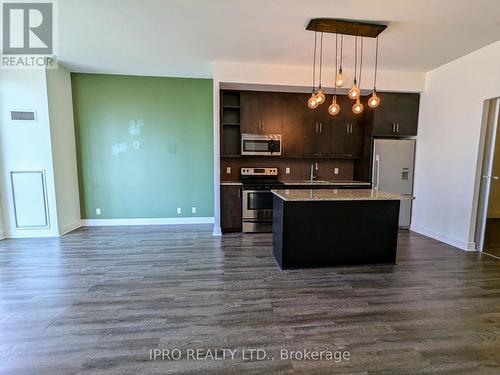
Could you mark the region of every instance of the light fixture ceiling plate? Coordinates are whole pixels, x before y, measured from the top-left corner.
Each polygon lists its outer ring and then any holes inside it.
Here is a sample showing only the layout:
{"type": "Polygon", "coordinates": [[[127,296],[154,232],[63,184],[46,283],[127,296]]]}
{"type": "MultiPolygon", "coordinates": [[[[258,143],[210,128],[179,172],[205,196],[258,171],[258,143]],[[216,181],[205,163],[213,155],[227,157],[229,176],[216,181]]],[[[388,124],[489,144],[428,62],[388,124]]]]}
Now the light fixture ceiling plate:
{"type": "Polygon", "coordinates": [[[339,19],[327,18],[316,18],[310,20],[306,28],[306,30],[321,32],[336,33],[340,34],[375,38],[383,31],[387,28],[387,25],[381,24],[361,22],[360,21],[339,19]]]}

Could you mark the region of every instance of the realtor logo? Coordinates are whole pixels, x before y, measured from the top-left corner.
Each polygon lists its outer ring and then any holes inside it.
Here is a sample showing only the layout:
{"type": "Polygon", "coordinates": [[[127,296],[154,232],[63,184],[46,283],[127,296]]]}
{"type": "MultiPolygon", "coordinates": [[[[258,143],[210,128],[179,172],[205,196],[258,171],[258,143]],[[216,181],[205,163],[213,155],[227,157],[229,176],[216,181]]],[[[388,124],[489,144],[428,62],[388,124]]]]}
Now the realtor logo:
{"type": "Polygon", "coordinates": [[[3,4],[3,54],[28,55],[49,55],[53,53],[53,5],[51,2],[39,3],[13,3],[7,2],[3,4]]]}
{"type": "Polygon", "coordinates": [[[44,67],[50,69],[57,69],[57,65],[56,46],[54,42],[56,39],[56,25],[54,21],[56,18],[56,3],[52,0],[32,0],[32,2],[27,3],[14,0],[4,0],[1,7],[2,13],[2,38],[1,63],[0,68],[4,69],[37,68],[44,67]]]}

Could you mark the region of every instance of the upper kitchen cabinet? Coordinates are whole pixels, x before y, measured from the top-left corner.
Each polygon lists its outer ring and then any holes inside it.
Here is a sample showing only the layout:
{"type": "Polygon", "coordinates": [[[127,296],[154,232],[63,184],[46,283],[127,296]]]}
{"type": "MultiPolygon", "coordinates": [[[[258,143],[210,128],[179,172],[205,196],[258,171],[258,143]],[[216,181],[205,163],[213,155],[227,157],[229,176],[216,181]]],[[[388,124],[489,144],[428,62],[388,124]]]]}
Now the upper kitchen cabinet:
{"type": "Polygon", "coordinates": [[[334,128],[335,128],[334,139],[335,143],[334,150],[334,156],[339,158],[358,159],[362,157],[363,151],[364,121],[365,112],[358,114],[354,114],[351,109],[354,102],[346,96],[338,96],[338,101],[342,111],[335,117],[336,122],[334,128]]]}
{"type": "Polygon", "coordinates": [[[312,147],[311,137],[315,134],[315,111],[310,109],[305,104],[310,95],[308,94],[282,93],[282,117],[283,155],[286,157],[306,157],[310,156],[312,147]]]}
{"type": "Polygon", "coordinates": [[[281,134],[282,130],[281,124],[282,104],[281,95],[277,93],[267,92],[242,91],[240,95],[241,133],[262,134],[281,134]]]}
{"type": "Polygon", "coordinates": [[[381,104],[377,109],[373,110],[373,136],[389,136],[393,137],[404,136],[417,136],[418,115],[420,94],[406,93],[377,93],[381,100],[381,104]]]}
{"type": "Polygon", "coordinates": [[[314,113],[313,121],[310,125],[310,131],[311,135],[310,138],[311,142],[310,155],[312,157],[335,157],[335,147],[334,138],[335,128],[337,124],[337,119],[329,114],[327,109],[330,103],[327,96],[327,100],[320,106],[314,110],[310,110],[306,105],[306,109],[314,113]]]}
{"type": "Polygon", "coordinates": [[[297,158],[301,157],[306,158],[313,158],[332,157],[334,152],[333,143],[333,135],[334,129],[333,118],[329,115],[325,106],[326,103],[316,109],[309,109],[306,103],[311,94],[282,93],[282,100],[283,156],[288,157],[297,158]]]}

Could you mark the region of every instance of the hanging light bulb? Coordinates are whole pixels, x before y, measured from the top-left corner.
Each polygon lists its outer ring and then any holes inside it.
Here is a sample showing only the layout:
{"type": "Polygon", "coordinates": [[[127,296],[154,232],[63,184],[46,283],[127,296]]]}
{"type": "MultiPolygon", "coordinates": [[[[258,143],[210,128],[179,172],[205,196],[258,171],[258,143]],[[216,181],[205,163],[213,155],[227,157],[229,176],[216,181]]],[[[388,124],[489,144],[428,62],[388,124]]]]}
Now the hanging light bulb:
{"type": "Polygon", "coordinates": [[[342,69],[340,69],[339,72],[336,77],[335,84],[336,87],[340,88],[344,86],[345,82],[342,72],[342,69]]]}
{"type": "Polygon", "coordinates": [[[316,100],[318,105],[323,104],[325,101],[325,96],[322,90],[321,86],[320,85],[319,89],[316,94],[316,100]]]}
{"type": "Polygon", "coordinates": [[[307,104],[310,109],[315,109],[317,108],[319,103],[318,104],[317,97],[315,91],[316,66],[316,61],[317,39],[317,33],[315,30],[314,37],[314,46],[313,57],[312,78],[312,90],[311,97],[308,99],[307,104]]]}
{"type": "MultiPolygon", "coordinates": [[[[343,35],[342,33],[340,44],[340,67],[336,76],[335,82],[335,86],[339,88],[343,87],[345,83],[345,80],[342,73],[343,73],[342,67],[343,57],[343,35]]],[[[338,30],[337,28],[336,39],[336,59],[335,63],[337,64],[337,44],[338,34],[338,30]]]]}
{"type": "Polygon", "coordinates": [[[352,109],[353,113],[358,114],[362,113],[364,108],[359,99],[359,97],[358,97],[355,104],[353,105],[352,109]]]}
{"type": "Polygon", "coordinates": [[[316,109],[318,106],[317,98],[313,91],[313,94],[312,92],[311,97],[309,98],[307,103],[309,108],[312,109],[316,109]]]}
{"type": "Polygon", "coordinates": [[[376,43],[375,61],[374,76],[374,84],[372,96],[369,98],[368,102],[368,106],[371,108],[377,108],[380,104],[380,99],[376,94],[376,85],[377,77],[378,57],[378,38],[377,36],[376,43]]]}
{"type": "Polygon", "coordinates": [[[336,95],[334,95],[333,98],[331,105],[328,107],[328,111],[330,115],[334,116],[338,114],[340,111],[340,106],[338,105],[336,95]]]}
{"type": "Polygon", "coordinates": [[[358,51],[357,45],[357,41],[358,37],[356,34],[355,41],[355,56],[354,77],[353,84],[348,93],[349,97],[354,100],[358,99],[360,95],[360,91],[357,85],[357,81],[356,77],[357,71],[357,49],[358,51]]]}
{"type": "Polygon", "coordinates": [[[360,91],[355,81],[353,85],[351,88],[348,93],[348,95],[351,99],[355,100],[355,99],[359,98],[360,92],[360,91]]]}
{"type": "Polygon", "coordinates": [[[322,89],[322,70],[323,50],[323,32],[321,32],[320,45],[320,49],[319,70],[319,85],[318,90],[316,93],[316,100],[318,105],[324,104],[325,100],[325,96],[322,89]]]}
{"type": "Polygon", "coordinates": [[[372,95],[368,100],[368,106],[371,108],[375,108],[379,106],[380,102],[380,98],[377,96],[375,90],[372,95]]]}

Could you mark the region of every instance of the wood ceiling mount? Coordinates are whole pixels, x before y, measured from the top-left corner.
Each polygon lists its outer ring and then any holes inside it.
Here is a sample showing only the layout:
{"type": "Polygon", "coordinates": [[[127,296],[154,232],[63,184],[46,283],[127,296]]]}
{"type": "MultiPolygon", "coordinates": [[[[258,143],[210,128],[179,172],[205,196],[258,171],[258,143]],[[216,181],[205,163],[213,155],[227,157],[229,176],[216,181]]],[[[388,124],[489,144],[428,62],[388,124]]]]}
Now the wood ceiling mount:
{"type": "Polygon", "coordinates": [[[311,19],[305,30],[321,32],[335,33],[347,35],[375,38],[383,31],[387,28],[387,25],[382,24],[368,23],[356,21],[328,18],[318,18],[314,19],[311,19]]]}

